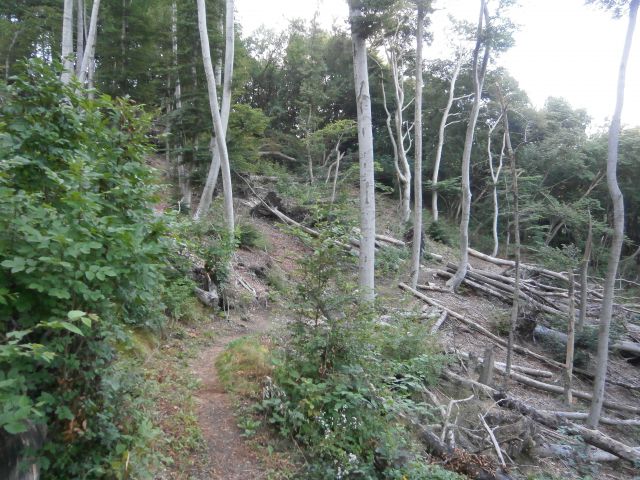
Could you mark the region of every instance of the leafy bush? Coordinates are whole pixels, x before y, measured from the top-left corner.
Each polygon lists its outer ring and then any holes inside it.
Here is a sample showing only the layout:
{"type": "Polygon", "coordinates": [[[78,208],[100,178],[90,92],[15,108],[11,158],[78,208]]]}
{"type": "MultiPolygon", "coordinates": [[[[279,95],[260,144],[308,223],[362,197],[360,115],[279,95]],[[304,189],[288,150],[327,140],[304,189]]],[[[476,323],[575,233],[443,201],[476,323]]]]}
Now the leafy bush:
{"type": "Polygon", "coordinates": [[[440,222],[433,221],[427,226],[426,231],[427,235],[433,240],[449,246],[453,245],[455,240],[455,235],[444,223],[440,222]]]}
{"type": "Polygon", "coordinates": [[[320,239],[306,239],[313,251],[303,262],[295,309],[299,316],[290,326],[289,335],[274,353],[273,385],[265,391],[265,398],[260,407],[261,412],[283,437],[293,439],[308,450],[307,459],[311,459],[305,478],[332,479],[345,478],[429,478],[426,472],[422,477],[412,473],[428,470],[413,445],[411,433],[406,431],[402,418],[406,415],[429,418],[430,409],[421,402],[417,393],[436,378],[443,359],[431,352],[425,326],[408,317],[389,324],[378,323],[374,307],[359,303],[347,275],[352,270],[356,259],[342,247],[348,238],[349,228],[334,222],[321,230],[320,239]]]}
{"type": "Polygon", "coordinates": [[[245,396],[257,398],[261,391],[263,379],[271,372],[270,354],[267,347],[254,338],[241,338],[230,343],[225,350],[216,361],[216,366],[220,379],[226,390],[245,396]]]}
{"type": "Polygon", "coordinates": [[[263,234],[255,225],[249,224],[241,224],[236,229],[236,240],[239,248],[255,248],[261,250],[266,250],[268,246],[266,238],[263,234]]]}
{"type": "Polygon", "coordinates": [[[100,478],[131,475],[139,466],[144,471],[144,443],[154,434],[137,399],[139,380],[114,368],[115,347],[129,338],[124,326],[154,327],[162,321],[162,307],[157,300],[162,274],[159,260],[164,251],[160,239],[165,227],[152,213],[152,171],[145,165],[147,117],[140,108],[103,96],[88,100],[77,84],[62,85],[58,71],[33,60],[23,66],[23,73],[0,87],[0,214],[0,405],[0,426],[10,433],[24,432],[29,424],[47,424],[47,440],[37,457],[48,478],[100,478]]]}

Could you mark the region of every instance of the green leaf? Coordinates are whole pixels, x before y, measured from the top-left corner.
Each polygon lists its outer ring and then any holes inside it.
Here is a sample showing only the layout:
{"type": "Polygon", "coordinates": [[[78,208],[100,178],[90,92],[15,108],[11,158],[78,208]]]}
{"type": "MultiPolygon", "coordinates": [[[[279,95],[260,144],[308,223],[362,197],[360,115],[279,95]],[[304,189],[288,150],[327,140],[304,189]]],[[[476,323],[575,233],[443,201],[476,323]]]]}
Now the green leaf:
{"type": "Polygon", "coordinates": [[[76,326],[68,322],[64,321],[60,322],[63,328],[71,332],[79,335],[84,336],[84,335],[80,329],[76,326]]]}
{"type": "Polygon", "coordinates": [[[76,310],[71,310],[73,311],[69,311],[67,315],[68,319],[74,321],[86,316],[86,313],[82,311],[76,310]]]}
{"type": "Polygon", "coordinates": [[[26,432],[28,429],[26,422],[21,422],[11,421],[4,425],[4,429],[9,433],[14,435],[17,434],[26,432]]]}

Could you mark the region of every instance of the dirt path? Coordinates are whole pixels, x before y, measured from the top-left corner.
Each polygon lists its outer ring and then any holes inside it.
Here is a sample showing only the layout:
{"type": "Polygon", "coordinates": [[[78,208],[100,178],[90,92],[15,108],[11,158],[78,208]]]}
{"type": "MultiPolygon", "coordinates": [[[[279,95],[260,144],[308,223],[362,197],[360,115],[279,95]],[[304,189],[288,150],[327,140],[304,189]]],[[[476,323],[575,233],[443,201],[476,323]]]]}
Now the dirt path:
{"type": "Polygon", "coordinates": [[[228,324],[217,330],[221,334],[210,347],[204,349],[191,363],[190,368],[195,377],[200,380],[201,386],[194,395],[199,424],[205,441],[208,454],[208,463],[205,473],[207,479],[244,480],[248,479],[257,480],[265,478],[265,472],[256,455],[247,445],[238,427],[231,398],[224,390],[219,379],[215,365],[216,360],[230,342],[243,336],[266,332],[270,326],[268,315],[262,312],[255,312],[252,316],[252,322],[241,326],[225,321],[219,322],[228,324]]]}

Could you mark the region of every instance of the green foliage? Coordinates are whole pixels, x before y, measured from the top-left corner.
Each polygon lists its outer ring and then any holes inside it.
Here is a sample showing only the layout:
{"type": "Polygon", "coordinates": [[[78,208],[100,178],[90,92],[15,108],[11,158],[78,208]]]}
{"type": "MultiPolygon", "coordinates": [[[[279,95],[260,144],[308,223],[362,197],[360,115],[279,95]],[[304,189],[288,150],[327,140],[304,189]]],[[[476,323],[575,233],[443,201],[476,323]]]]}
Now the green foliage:
{"type": "Polygon", "coordinates": [[[455,243],[455,235],[451,228],[442,221],[432,221],[427,227],[425,231],[428,236],[433,240],[450,246],[455,243]]]}
{"type": "Polygon", "coordinates": [[[0,88],[0,242],[0,402],[3,406],[0,425],[11,433],[24,431],[28,422],[47,425],[47,442],[35,456],[50,478],[100,478],[122,476],[144,468],[145,447],[154,435],[140,402],[140,379],[113,366],[116,345],[127,342],[126,326],[159,326],[162,306],[156,301],[162,276],[159,259],[165,250],[160,241],[164,226],[152,213],[152,172],[145,164],[147,118],[139,108],[105,96],[87,100],[76,84],[65,86],[59,82],[59,71],[34,60],[22,66],[23,73],[0,88]]]}
{"type": "Polygon", "coordinates": [[[375,257],[376,266],[375,267],[376,274],[384,277],[389,275],[398,273],[402,269],[403,265],[409,257],[409,251],[406,249],[390,246],[386,246],[380,249],[375,257]]]}
{"type": "Polygon", "coordinates": [[[443,359],[431,350],[426,327],[414,318],[399,318],[390,323],[378,322],[375,310],[369,306],[359,304],[347,275],[353,268],[355,259],[343,246],[350,230],[336,221],[320,229],[321,239],[305,238],[313,252],[303,261],[295,309],[299,316],[290,326],[287,341],[274,351],[273,384],[266,390],[260,411],[284,438],[292,438],[307,449],[306,458],[313,459],[308,466],[307,478],[331,479],[358,476],[364,478],[426,478],[411,474],[420,470],[427,472],[418,454],[413,451],[411,434],[406,432],[399,417],[406,415],[429,417],[429,410],[416,394],[437,377],[443,359]],[[403,461],[404,452],[410,452],[411,462],[403,461]]]}
{"type": "Polygon", "coordinates": [[[236,229],[236,233],[235,238],[239,248],[253,248],[261,250],[266,250],[268,246],[267,240],[263,233],[253,224],[249,223],[242,223],[236,229]]]}
{"type": "Polygon", "coordinates": [[[258,338],[244,337],[230,343],[216,361],[216,366],[220,380],[226,390],[246,397],[259,398],[262,388],[262,381],[271,371],[270,353],[267,347],[261,343],[258,338]]]}

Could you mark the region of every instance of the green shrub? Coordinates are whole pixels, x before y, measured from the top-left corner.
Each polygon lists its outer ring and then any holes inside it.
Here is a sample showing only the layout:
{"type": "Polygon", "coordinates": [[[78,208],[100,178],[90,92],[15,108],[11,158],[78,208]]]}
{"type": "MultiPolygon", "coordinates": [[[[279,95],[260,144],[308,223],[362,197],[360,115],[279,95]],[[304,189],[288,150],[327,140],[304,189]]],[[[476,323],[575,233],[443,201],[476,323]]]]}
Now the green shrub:
{"type": "Polygon", "coordinates": [[[433,240],[449,246],[453,245],[455,241],[456,236],[447,225],[439,221],[433,221],[427,226],[426,230],[426,234],[433,240]]]}
{"type": "Polygon", "coordinates": [[[145,444],[155,434],[140,406],[140,379],[113,367],[117,345],[128,342],[128,327],[157,327],[164,317],[162,304],[157,301],[163,276],[161,267],[163,223],[153,215],[152,171],[145,165],[147,117],[140,108],[102,95],[89,100],[78,84],[63,85],[59,80],[60,66],[53,70],[37,60],[24,65],[22,74],[0,89],[0,279],[0,427],[11,433],[24,431],[29,423],[48,426],[47,441],[36,457],[48,478],[110,478],[134,474],[138,468],[144,471],[145,444]]]}
{"type": "Polygon", "coordinates": [[[427,471],[417,449],[413,448],[411,433],[406,431],[402,417],[408,415],[429,418],[430,410],[421,400],[418,392],[437,377],[443,358],[432,353],[425,326],[409,317],[386,324],[377,321],[377,313],[372,306],[360,304],[348,279],[356,259],[337,242],[346,243],[350,229],[334,222],[330,229],[320,228],[320,239],[307,239],[312,251],[303,261],[295,309],[298,313],[298,319],[289,325],[289,334],[274,352],[273,384],[267,391],[259,410],[267,421],[285,438],[291,438],[306,449],[305,458],[310,459],[305,478],[417,478],[412,472],[427,471]],[[409,461],[404,461],[404,452],[410,452],[409,461]]]}
{"type": "Polygon", "coordinates": [[[239,248],[253,248],[261,250],[267,250],[268,247],[267,240],[262,232],[254,225],[246,223],[248,224],[240,224],[236,229],[236,241],[239,248]]]}

